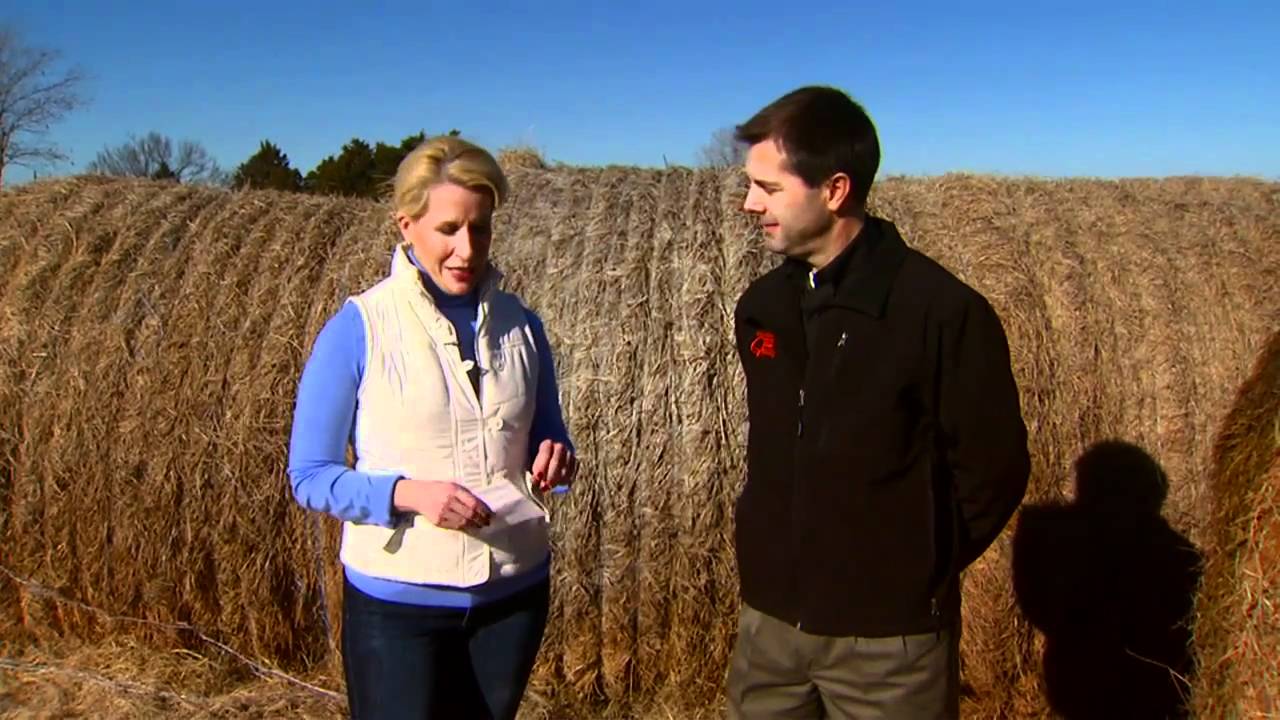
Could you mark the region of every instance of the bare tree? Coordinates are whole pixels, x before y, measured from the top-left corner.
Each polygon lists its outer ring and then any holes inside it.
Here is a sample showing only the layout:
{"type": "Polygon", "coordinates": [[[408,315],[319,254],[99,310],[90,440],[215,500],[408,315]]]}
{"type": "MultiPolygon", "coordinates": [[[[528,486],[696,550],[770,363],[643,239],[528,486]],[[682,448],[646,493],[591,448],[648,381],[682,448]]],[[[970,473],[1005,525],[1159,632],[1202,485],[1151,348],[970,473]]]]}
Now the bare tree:
{"type": "Polygon", "coordinates": [[[67,160],[66,155],[48,140],[49,127],[86,102],[81,93],[83,75],[76,69],[58,70],[59,54],[53,50],[26,47],[11,27],[0,27],[0,188],[3,184],[3,172],[9,166],[22,166],[34,169],[67,160]]]}
{"type": "Polygon", "coordinates": [[[175,180],[179,182],[222,185],[226,184],[227,176],[207,149],[195,141],[183,140],[178,143],[175,154],[174,143],[169,137],[153,131],[140,138],[131,136],[129,141],[113,148],[103,149],[87,167],[89,173],[126,177],[142,177],[175,180]]]}
{"type": "Polygon", "coordinates": [[[709,141],[699,152],[699,161],[702,166],[720,168],[738,166],[744,163],[746,156],[746,146],[734,138],[734,128],[726,127],[715,131],[709,141]]]}

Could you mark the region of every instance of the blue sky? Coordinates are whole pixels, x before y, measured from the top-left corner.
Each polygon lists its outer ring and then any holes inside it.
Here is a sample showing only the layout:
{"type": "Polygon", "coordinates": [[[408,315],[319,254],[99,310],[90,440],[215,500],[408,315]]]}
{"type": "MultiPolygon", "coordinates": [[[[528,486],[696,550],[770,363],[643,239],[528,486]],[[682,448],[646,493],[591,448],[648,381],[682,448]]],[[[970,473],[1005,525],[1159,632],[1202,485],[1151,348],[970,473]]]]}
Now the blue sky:
{"type": "MultiPolygon", "coordinates": [[[[73,158],[60,172],[80,170],[99,150],[150,130],[201,141],[228,170],[252,154],[262,138],[275,141],[304,173],[352,137],[394,142],[417,131],[442,132],[452,128],[493,149],[514,142],[533,143],[551,159],[575,164],[690,165],[715,129],[743,120],[763,104],[794,87],[814,83],[838,85],[865,104],[879,129],[883,151],[881,175],[964,171],[1043,176],[1280,175],[1280,2],[878,2],[524,2],[375,2],[357,10],[355,2],[52,2],[6,3],[0,14],[32,44],[55,48],[88,71],[91,104],[53,128],[53,137],[73,158]]],[[[15,169],[10,181],[29,179],[30,171],[15,169]]]]}

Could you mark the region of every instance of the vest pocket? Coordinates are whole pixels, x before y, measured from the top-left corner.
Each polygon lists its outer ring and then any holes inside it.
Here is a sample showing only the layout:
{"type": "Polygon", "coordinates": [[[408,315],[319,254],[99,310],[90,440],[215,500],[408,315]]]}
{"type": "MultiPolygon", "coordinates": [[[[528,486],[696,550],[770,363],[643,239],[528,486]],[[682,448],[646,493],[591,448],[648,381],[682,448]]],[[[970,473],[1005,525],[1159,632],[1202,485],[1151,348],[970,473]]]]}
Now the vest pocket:
{"type": "Polygon", "coordinates": [[[390,528],[380,526],[346,523],[340,557],[343,563],[366,575],[401,582],[451,585],[466,584],[468,573],[465,558],[465,536],[455,531],[440,528],[421,516],[415,514],[411,520],[390,528]]]}
{"type": "Polygon", "coordinates": [[[543,560],[549,552],[549,511],[533,489],[531,473],[525,472],[520,480],[510,479],[504,474],[499,475],[496,482],[503,483],[492,497],[501,499],[490,505],[495,514],[489,527],[468,533],[488,545],[492,554],[492,567],[498,577],[509,577],[527,571],[543,560]]]}
{"type": "Polygon", "coordinates": [[[484,402],[489,406],[520,401],[534,396],[537,379],[537,362],[534,348],[520,336],[504,340],[495,347],[488,349],[488,357],[484,361],[481,378],[484,402]]]}
{"type": "Polygon", "coordinates": [[[549,551],[549,525],[545,519],[533,518],[503,528],[499,531],[484,538],[492,553],[494,570],[499,577],[508,577],[520,574],[533,568],[545,558],[549,551]]]}

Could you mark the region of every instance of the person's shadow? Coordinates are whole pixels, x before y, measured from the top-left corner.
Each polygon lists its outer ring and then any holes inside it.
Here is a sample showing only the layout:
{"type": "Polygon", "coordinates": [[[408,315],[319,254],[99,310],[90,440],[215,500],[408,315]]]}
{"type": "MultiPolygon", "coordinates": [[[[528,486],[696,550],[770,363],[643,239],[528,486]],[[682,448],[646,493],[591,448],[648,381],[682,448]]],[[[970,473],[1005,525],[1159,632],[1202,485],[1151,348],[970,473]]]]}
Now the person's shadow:
{"type": "Polygon", "coordinates": [[[1166,475],[1155,460],[1138,446],[1111,440],[1091,447],[1076,463],[1076,501],[1069,503],[1024,506],[1014,535],[1013,570],[1015,595],[1023,614],[1044,634],[1043,679],[1051,710],[1063,718],[1184,718],[1193,666],[1191,618],[1203,560],[1197,548],[1160,516],[1168,487],[1166,475]]]}

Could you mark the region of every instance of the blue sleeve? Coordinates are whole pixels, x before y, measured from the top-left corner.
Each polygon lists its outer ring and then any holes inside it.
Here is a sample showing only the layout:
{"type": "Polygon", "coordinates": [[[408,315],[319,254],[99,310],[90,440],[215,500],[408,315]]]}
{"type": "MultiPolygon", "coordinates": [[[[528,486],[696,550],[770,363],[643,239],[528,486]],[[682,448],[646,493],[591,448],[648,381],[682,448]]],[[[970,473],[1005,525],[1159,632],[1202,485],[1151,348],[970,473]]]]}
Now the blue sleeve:
{"type": "Polygon", "coordinates": [[[565,444],[569,449],[574,449],[564,421],[561,408],[553,354],[543,324],[536,314],[526,309],[527,318],[534,338],[539,364],[539,373],[536,390],[535,409],[530,438],[530,465],[536,456],[538,447],[546,439],[565,444]]]}
{"type": "Polygon", "coordinates": [[[327,322],[318,335],[299,382],[291,435],[288,469],[296,502],[308,509],[328,513],[344,521],[391,526],[397,517],[391,502],[398,475],[375,475],[357,471],[347,465],[346,452],[354,423],[357,391],[364,370],[365,336],[363,320],[357,305],[348,302],[327,322]]]}

